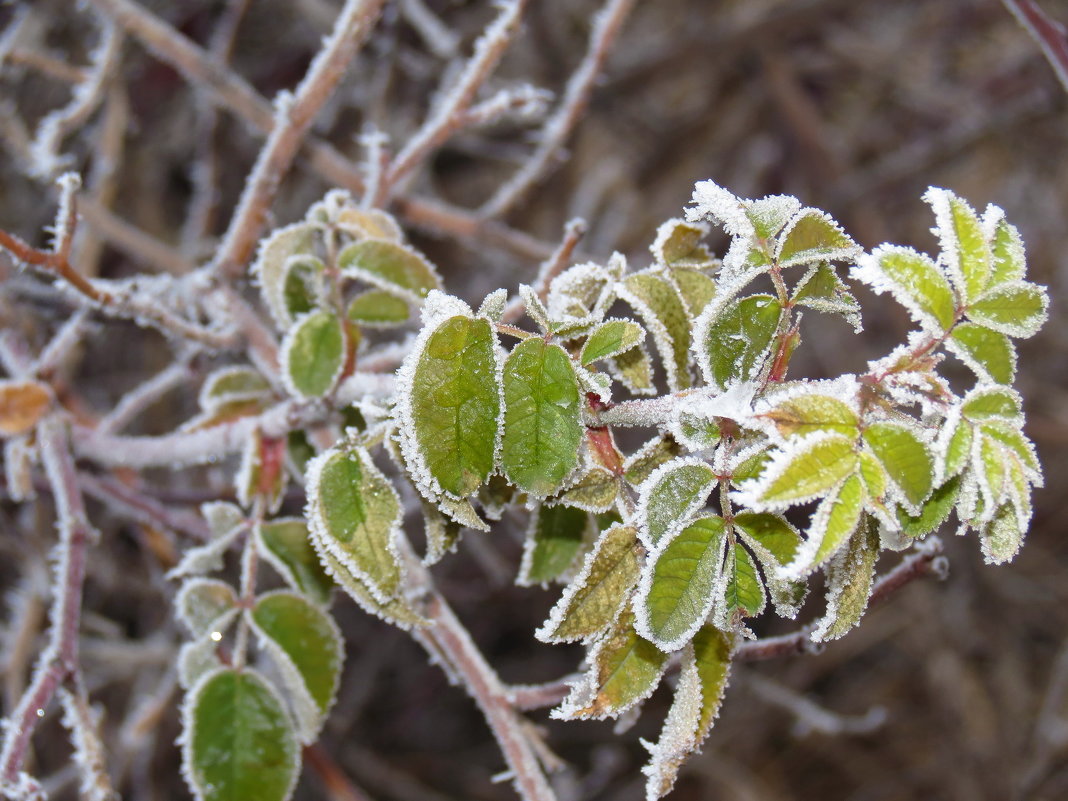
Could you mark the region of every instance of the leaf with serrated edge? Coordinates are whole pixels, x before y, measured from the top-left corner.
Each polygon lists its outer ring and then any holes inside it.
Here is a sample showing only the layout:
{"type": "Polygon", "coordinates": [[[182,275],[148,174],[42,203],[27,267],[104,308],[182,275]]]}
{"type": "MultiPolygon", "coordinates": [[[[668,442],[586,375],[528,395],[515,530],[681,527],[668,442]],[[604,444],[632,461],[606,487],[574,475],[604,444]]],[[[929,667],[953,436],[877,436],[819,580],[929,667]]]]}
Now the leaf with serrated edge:
{"type": "Polygon", "coordinates": [[[847,477],[837,489],[822,500],[814,513],[809,527],[808,538],[799,550],[796,560],[784,570],[784,575],[791,578],[802,578],[816,570],[836,554],[856,530],[860,522],[866,499],[864,485],[858,473],[847,477]]]}
{"type": "Polygon", "coordinates": [[[879,553],[880,542],[877,523],[870,516],[861,525],[850,540],[849,546],[838,554],[827,569],[827,613],[816,625],[811,636],[814,643],[840,638],[856,625],[866,609],[872,592],[875,566],[879,553]]]}
{"type": "Polygon", "coordinates": [[[976,375],[980,380],[989,381],[1000,384],[1011,384],[1014,380],[1016,368],[1016,354],[1014,346],[1007,336],[975,323],[961,323],[956,326],[946,341],[946,348],[963,361],[976,375]]]}
{"type": "Polygon", "coordinates": [[[980,531],[980,540],[985,561],[990,564],[1002,564],[1012,560],[1018,552],[1022,544],[1024,533],[1010,504],[1005,504],[997,508],[990,520],[983,525],[980,531]]]}
{"type": "Polygon", "coordinates": [[[319,554],[326,571],[347,594],[365,611],[405,630],[430,625],[430,621],[419,614],[402,594],[385,602],[379,601],[369,590],[367,584],[354,574],[328,551],[322,550],[319,554]]]}
{"type": "Polygon", "coordinates": [[[969,305],[966,310],[969,319],[986,327],[1014,338],[1027,338],[1033,336],[1042,327],[1048,316],[1049,299],[1044,287],[1024,281],[1018,281],[1001,284],[989,290],[969,305]]]}
{"type": "Polygon", "coordinates": [[[1018,424],[1022,422],[1022,402],[1018,393],[1010,387],[980,385],[971,390],[964,396],[961,406],[961,414],[966,420],[978,422],[990,419],[1001,419],[1018,424]]]}
{"type": "Polygon", "coordinates": [[[191,790],[198,801],[235,801],[239,799],[256,799],[260,801],[284,801],[290,797],[299,773],[300,755],[288,716],[276,690],[257,672],[247,668],[241,671],[230,668],[222,668],[204,676],[188,694],[183,710],[183,773],[191,790]]]}
{"type": "Polygon", "coordinates": [[[324,611],[297,594],[287,591],[274,591],[258,597],[249,615],[250,622],[278,669],[287,689],[297,725],[297,736],[306,744],[314,743],[324,717],[335,699],[343,659],[342,636],[332,617],[324,611]]]}
{"type": "Polygon", "coordinates": [[[364,448],[346,449],[331,448],[311,461],[307,475],[307,516],[315,548],[321,559],[326,552],[343,564],[382,603],[389,601],[398,592],[403,576],[397,548],[402,511],[399,499],[390,482],[377,470],[364,448]]]}
{"type": "Polygon", "coordinates": [[[274,567],[290,586],[318,604],[324,605],[329,602],[334,583],[324,570],[312,545],[307,523],[301,518],[278,518],[258,524],[255,529],[261,556],[274,567]]]}
{"type": "Polygon", "coordinates": [[[593,467],[560,493],[553,501],[562,503],[591,512],[606,512],[614,507],[619,490],[619,479],[608,471],[599,467],[593,467]]]}
{"type": "Polygon", "coordinates": [[[703,223],[688,223],[680,219],[675,218],[666,221],[659,226],[654,241],[650,247],[650,251],[657,262],[666,265],[687,265],[706,266],[711,259],[707,249],[701,241],[709,232],[709,227],[703,223]]]}
{"type": "Polygon", "coordinates": [[[764,610],[767,598],[764,586],[752,557],[742,545],[736,542],[728,548],[723,570],[722,587],[724,606],[721,613],[724,625],[732,625],[736,617],[756,617],[764,610]]]}
{"type": "Polygon", "coordinates": [[[388,327],[405,324],[410,316],[410,308],[406,300],[384,290],[372,289],[356,295],[349,304],[346,313],[347,318],[364,326],[375,327],[388,327]]]}
{"type": "Polygon", "coordinates": [[[508,293],[506,289],[500,288],[490,293],[484,298],[482,303],[477,311],[476,316],[485,318],[495,323],[500,322],[506,307],[508,300],[508,293]]]}
{"type": "Polygon", "coordinates": [[[782,232],[778,239],[778,245],[775,256],[781,268],[820,261],[847,260],[854,259],[861,250],[830,216],[818,209],[806,208],[800,211],[782,232]]]}
{"type": "Polygon", "coordinates": [[[237,599],[233,587],[225,582],[213,579],[193,578],[184,582],[175,599],[174,606],[177,615],[193,637],[201,637],[213,629],[213,625],[222,615],[236,607],[237,599]]]}
{"type": "Polygon", "coordinates": [[[703,374],[710,385],[724,391],[731,382],[752,380],[760,373],[771,351],[772,344],[780,323],[782,308],[778,300],[769,295],[758,294],[740,300],[725,295],[707,306],[695,323],[694,342],[695,356],[703,374]]]}
{"type": "Polygon", "coordinates": [[[691,515],[703,507],[717,480],[715,473],[709,465],[699,459],[678,459],[662,465],[652,472],[639,488],[639,498],[635,518],[638,522],[640,537],[649,548],[654,547],[664,536],[671,536],[685,526],[691,515]]]}
{"type": "Polygon", "coordinates": [[[856,468],[857,460],[853,440],[834,433],[822,432],[793,440],[789,446],[777,452],[757,479],[743,482],[735,497],[738,504],[757,510],[775,511],[822,496],[856,468]]]}
{"type": "Polygon", "coordinates": [[[714,590],[722,566],[726,534],[723,518],[715,516],[703,516],[672,537],[663,537],[650,554],[634,604],[637,632],[666,652],[676,651],[690,639],[708,616],[714,601],[714,590]]]}
{"type": "Polygon", "coordinates": [[[836,432],[848,436],[855,436],[859,420],[853,408],[841,399],[815,393],[802,393],[781,401],[772,399],[770,408],[756,412],[756,416],[771,421],[780,435],[785,437],[809,434],[818,431],[836,432]]]}
{"type": "Polygon", "coordinates": [[[639,636],[634,627],[634,614],[626,609],[610,630],[593,647],[587,659],[590,668],[572,687],[569,695],[560,706],[552,711],[551,716],[558,719],[601,719],[618,716],[647,698],[659,683],[669,657],[652,643],[639,636]]]}
{"type": "Polygon", "coordinates": [[[440,289],[441,281],[432,265],[422,254],[410,247],[386,240],[374,239],[365,239],[348,245],[338,255],[338,264],[343,274],[357,278],[381,289],[399,294],[416,302],[423,300],[431,290],[440,289]]]}
{"type": "Polygon", "coordinates": [[[838,276],[834,268],[828,262],[811,266],[797,285],[792,298],[792,304],[813,309],[822,313],[839,314],[859,333],[863,330],[859,304],[838,276]]]}
{"type": "Polygon", "coordinates": [[[913,514],[918,513],[920,506],[930,493],[933,480],[933,459],[927,445],[911,428],[896,423],[876,423],[864,430],[863,439],[884,468],[891,481],[900,491],[907,509],[913,514]]]}
{"type": "Polygon", "coordinates": [[[989,283],[992,265],[992,257],[986,234],[981,223],[973,209],[962,199],[949,190],[930,187],[922,197],[934,211],[936,222],[934,232],[938,237],[941,248],[941,258],[949,275],[966,302],[973,299],[983,292],[989,283]]]}
{"type": "Polygon", "coordinates": [[[294,396],[307,398],[323,396],[334,386],[344,366],[345,337],[341,322],[335,315],[324,311],[315,311],[298,318],[284,340],[279,358],[283,367],[282,374],[287,388],[294,396]]]}
{"type": "Polygon", "coordinates": [[[524,586],[547,583],[565,577],[592,531],[592,522],[588,512],[565,505],[547,506],[543,504],[538,506],[532,517],[526,541],[517,584],[524,586]]]}
{"type": "Polygon", "coordinates": [[[638,312],[652,336],[661,357],[666,373],[668,386],[672,392],[690,387],[689,360],[691,323],[684,303],[676,287],[669,281],[657,274],[646,272],[631,275],[617,289],[618,295],[638,312]]]}
{"type": "Polygon", "coordinates": [[[587,366],[595,361],[615,357],[645,342],[645,330],[638,324],[628,320],[618,319],[609,319],[599,324],[593,331],[583,346],[580,359],[583,366],[587,366]]]}
{"type": "Polygon", "coordinates": [[[531,338],[518,344],[506,360],[503,369],[503,386],[505,402],[504,422],[501,446],[501,466],[506,477],[519,488],[542,497],[554,493],[576,466],[583,434],[579,387],[570,358],[559,345],[550,345],[540,338],[531,338]]]}
{"type": "Polygon", "coordinates": [[[924,504],[919,515],[911,516],[901,509],[897,510],[897,518],[903,533],[914,538],[922,537],[939,528],[945,521],[956,504],[961,484],[960,478],[957,476],[950,479],[932,492],[931,496],[924,504]]]}
{"type": "Polygon", "coordinates": [[[983,422],[978,426],[983,435],[995,441],[1005,448],[1019,460],[1027,472],[1029,478],[1041,487],[1042,483],[1041,467],[1036,454],[1033,443],[1025,436],[1019,428],[1008,422],[996,419],[983,422]]]}
{"type": "Polygon", "coordinates": [[[631,393],[637,395],[656,395],[656,389],[653,383],[653,374],[651,358],[647,349],[643,346],[637,346],[622,354],[606,362],[611,374],[631,393]]]}
{"type": "Polygon", "coordinates": [[[624,461],[624,478],[632,484],[637,485],[647,480],[655,469],[673,459],[681,453],[681,449],[671,437],[656,436],[645,443],[624,461]]]}
{"type": "Polygon", "coordinates": [[[1004,219],[1004,212],[997,206],[989,205],[983,217],[983,224],[985,233],[990,242],[993,260],[989,286],[995,286],[1007,282],[1023,280],[1026,272],[1026,261],[1024,244],[1018,230],[1004,219]]]}
{"type": "Polygon", "coordinates": [[[636,530],[633,526],[613,525],[603,533],[592,551],[586,555],[582,568],[565,590],[551,611],[545,623],[534,635],[543,642],[561,643],[580,640],[588,641],[602,632],[615,620],[639,578],[640,564],[637,552],[636,530]]]}
{"type": "Polygon", "coordinates": [[[797,530],[781,515],[764,512],[742,512],[734,516],[734,524],[737,532],[758,557],[762,556],[761,551],[768,555],[761,560],[769,559],[780,565],[786,565],[792,562],[801,544],[801,539],[797,530]]]}
{"type": "Polygon", "coordinates": [[[851,272],[853,278],[868,285],[877,294],[888,293],[909,312],[912,317],[928,331],[941,333],[949,329],[956,318],[956,301],[952,288],[936,264],[927,256],[907,247],[884,245],[860,257],[851,272]]]}

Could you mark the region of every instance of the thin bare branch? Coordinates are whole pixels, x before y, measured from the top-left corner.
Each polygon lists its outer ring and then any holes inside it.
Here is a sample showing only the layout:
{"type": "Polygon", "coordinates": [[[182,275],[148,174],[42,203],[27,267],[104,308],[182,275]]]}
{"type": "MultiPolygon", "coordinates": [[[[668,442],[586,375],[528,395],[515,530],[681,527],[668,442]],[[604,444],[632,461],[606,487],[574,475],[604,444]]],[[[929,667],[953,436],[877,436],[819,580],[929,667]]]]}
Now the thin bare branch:
{"type": "Polygon", "coordinates": [[[188,361],[181,358],[125,394],[115,406],[97,425],[97,431],[104,433],[115,433],[121,431],[141,413],[171,390],[189,381],[192,375],[188,361]]]}
{"type": "MultiPolygon", "coordinates": [[[[566,222],[562,240],[549,258],[542,262],[533,288],[537,296],[544,301],[547,296],[549,287],[553,280],[570,265],[571,258],[577,246],[588,230],[586,222],[578,217],[566,222]]],[[[515,296],[510,300],[502,314],[502,323],[514,322],[521,318],[524,311],[524,303],[521,297],[515,296]]]]}
{"type": "Polygon", "coordinates": [[[1044,56],[1051,67],[1064,90],[1068,93],[1068,32],[1063,25],[1046,14],[1034,0],[1002,0],[1003,4],[1026,30],[1039,46],[1044,56]]]}

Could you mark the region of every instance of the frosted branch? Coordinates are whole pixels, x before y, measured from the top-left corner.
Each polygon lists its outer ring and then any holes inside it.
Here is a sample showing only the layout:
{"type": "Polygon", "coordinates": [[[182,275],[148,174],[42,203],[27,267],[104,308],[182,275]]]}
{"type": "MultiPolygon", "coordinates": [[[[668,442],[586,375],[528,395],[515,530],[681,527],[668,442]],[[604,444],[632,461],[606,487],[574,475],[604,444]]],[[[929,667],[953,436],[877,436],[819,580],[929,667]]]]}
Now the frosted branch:
{"type": "MultiPolygon", "coordinates": [[[[589,228],[582,218],[573,218],[565,224],[563,237],[550,256],[541,263],[533,288],[538,298],[544,301],[553,279],[569,266],[573,253],[589,228]]],[[[522,317],[525,307],[522,297],[517,295],[510,300],[502,314],[502,322],[514,322],[522,317]]]]}
{"type": "Polygon", "coordinates": [[[187,359],[180,359],[130,391],[126,393],[109,413],[98,422],[97,431],[104,433],[113,433],[121,431],[142,412],[171,390],[188,381],[192,377],[187,359]]]}
{"type": "Polygon", "coordinates": [[[1025,29],[1039,46],[1044,56],[1064,89],[1068,93],[1068,33],[1063,25],[1050,17],[1032,0],[1001,0],[1005,6],[1025,29]]]}
{"type": "Polygon", "coordinates": [[[794,731],[797,736],[804,736],[812,732],[834,736],[849,734],[868,734],[880,728],[887,720],[886,710],[882,707],[873,707],[863,715],[843,715],[827,709],[801,694],[755,673],[744,674],[744,684],[759,698],[792,714],[795,718],[794,731]]]}

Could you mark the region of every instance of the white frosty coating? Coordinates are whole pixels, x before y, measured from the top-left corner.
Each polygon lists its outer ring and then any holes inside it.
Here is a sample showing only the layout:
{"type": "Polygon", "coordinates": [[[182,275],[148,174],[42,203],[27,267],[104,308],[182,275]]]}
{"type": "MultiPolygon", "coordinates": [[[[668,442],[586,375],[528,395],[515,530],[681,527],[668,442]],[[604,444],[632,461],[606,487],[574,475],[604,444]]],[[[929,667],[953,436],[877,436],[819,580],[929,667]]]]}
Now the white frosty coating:
{"type": "MultiPolygon", "coordinates": [[[[988,523],[994,518],[997,508],[1005,499],[1007,494],[1006,479],[1003,466],[1001,469],[1001,486],[995,487],[990,484],[990,477],[986,469],[984,455],[984,449],[992,449],[988,439],[977,432],[971,443],[971,472],[976,478],[979,490],[983,503],[983,510],[977,521],[981,523],[988,523]]],[[[996,458],[1003,456],[995,451],[996,458]]]]}
{"type": "MultiPolygon", "coordinates": [[[[916,539],[899,528],[895,529],[887,526],[880,519],[879,532],[880,549],[900,552],[905,550],[916,543],[916,539]]],[[[946,514],[936,523],[936,530],[948,517],[950,510],[947,510],[946,514]]]]}
{"type": "Polygon", "coordinates": [[[726,448],[717,448],[714,458],[713,467],[719,474],[733,474],[736,468],[759,453],[769,449],[771,445],[767,439],[760,438],[747,444],[743,441],[734,443],[736,449],[726,448]]]}
{"type": "Polygon", "coordinates": [[[549,313],[533,288],[526,284],[521,284],[517,290],[523,302],[526,313],[539,327],[544,333],[551,329],[549,318],[549,313]]]}
{"type": "MultiPolygon", "coordinates": [[[[343,276],[356,279],[400,297],[417,307],[425,301],[417,292],[392,282],[378,274],[361,268],[357,265],[350,263],[343,268],[341,272],[343,276]]],[[[381,238],[368,238],[360,242],[384,242],[402,250],[407,254],[422,262],[438,286],[442,286],[442,280],[434,264],[422,253],[409,245],[381,238]]],[[[338,257],[339,262],[346,256],[343,250],[338,257]]]]}
{"type": "Polygon", "coordinates": [[[209,374],[202,384],[198,396],[198,404],[201,409],[207,411],[213,411],[222,405],[241,400],[251,400],[270,396],[271,392],[269,385],[264,378],[264,385],[257,389],[248,389],[229,392],[225,394],[215,394],[218,384],[233,376],[241,374],[250,374],[260,377],[259,373],[254,369],[243,366],[230,366],[218,369],[209,374]]]}
{"type": "MultiPolygon", "coordinates": [[[[945,379],[933,372],[899,371],[889,375],[882,381],[882,386],[897,407],[917,406],[920,410],[920,415],[924,420],[928,420],[942,417],[951,397],[951,390],[945,379]]],[[[936,365],[941,361],[941,353],[931,358],[936,365]]]]}
{"type": "Polygon", "coordinates": [[[227,596],[232,605],[236,605],[237,599],[233,589],[228,583],[215,579],[194,578],[183,583],[174,600],[175,615],[186,627],[192,636],[199,637],[213,628],[216,620],[229,610],[225,610],[214,618],[207,618],[205,612],[210,612],[210,606],[199,600],[198,596],[206,589],[220,589],[227,596]]]}
{"type": "MultiPolygon", "coordinates": [[[[324,612],[320,612],[320,617],[331,631],[331,640],[334,646],[334,656],[339,669],[333,674],[333,684],[325,712],[319,708],[296,665],[282,647],[259,626],[250,610],[245,614],[248,624],[256,634],[259,644],[270,656],[289,695],[288,700],[293,716],[297,737],[305,746],[314,743],[317,738],[326,714],[335,701],[344,657],[342,635],[332,616],[324,612]]],[[[258,595],[257,604],[278,595],[305,600],[302,596],[287,590],[277,590],[258,595]]]]}
{"type": "Polygon", "coordinates": [[[1021,548],[1026,530],[1017,527],[1017,521],[1014,515],[996,515],[991,521],[983,525],[979,530],[981,547],[985,563],[990,564],[1003,564],[1012,560],[1021,548]],[[1006,541],[1012,548],[1005,549],[1006,541]]]}
{"type": "Polygon", "coordinates": [[[214,538],[230,532],[236,527],[241,525],[246,521],[241,509],[234,504],[223,501],[214,501],[201,504],[200,512],[207,522],[214,538]]]}
{"type": "MultiPolygon", "coordinates": [[[[676,392],[681,390],[674,352],[674,337],[649,306],[621,282],[616,285],[615,292],[618,297],[633,307],[642,319],[647,330],[651,333],[663,366],[670,391],[676,392]]],[[[678,290],[673,283],[664,281],[678,295],[678,290]]],[[[651,274],[661,278],[654,271],[646,270],[642,274],[651,274]]],[[[685,307],[683,299],[679,295],[679,302],[685,307]]]]}
{"type": "MultiPolygon", "coordinates": [[[[182,747],[182,775],[195,798],[200,799],[206,798],[210,788],[203,786],[195,773],[193,748],[195,725],[194,712],[199,696],[209,682],[222,673],[233,672],[233,668],[224,667],[204,674],[200,679],[186,694],[180,713],[182,724],[182,732],[176,743],[182,747]]],[[[286,759],[292,768],[289,784],[284,788],[281,797],[288,799],[292,794],[300,774],[299,765],[300,757],[294,737],[286,759]]],[[[256,679],[274,700],[280,710],[285,710],[285,703],[278,691],[260,672],[246,666],[239,675],[256,679]]],[[[288,722],[288,716],[282,715],[288,722]]]]}
{"type": "MultiPolygon", "coordinates": [[[[962,410],[978,398],[987,395],[1007,395],[1013,400],[1016,409],[1022,410],[1022,396],[1013,388],[1005,385],[987,384],[980,384],[968,391],[962,399],[962,410]]],[[[1025,421],[1021,410],[1017,414],[1008,417],[1000,416],[996,419],[1002,419],[1013,423],[1018,427],[1022,426],[1025,421]]]]}
{"type": "Polygon", "coordinates": [[[824,617],[817,621],[811,635],[812,642],[821,642],[826,640],[839,638],[848,632],[842,632],[831,637],[830,630],[837,620],[840,613],[840,605],[843,594],[854,579],[861,578],[860,570],[867,570],[868,597],[865,601],[865,609],[874,587],[873,577],[875,569],[875,559],[865,568],[863,564],[863,554],[859,554],[851,565],[849,561],[852,552],[852,548],[846,547],[839,551],[831,561],[827,571],[827,590],[826,595],[827,609],[824,617]]]}
{"type": "Polygon", "coordinates": [[[269,236],[261,241],[256,258],[251,267],[251,275],[260,287],[262,295],[271,314],[280,330],[286,330],[292,323],[285,301],[284,290],[284,281],[286,270],[286,263],[296,245],[303,241],[310,241],[317,227],[307,222],[301,221],[277,229],[269,236]]]}
{"type": "Polygon", "coordinates": [[[73,750],[73,760],[78,767],[81,778],[78,795],[82,801],[115,801],[116,795],[112,789],[107,772],[107,763],[103,745],[99,735],[100,722],[103,717],[103,709],[99,706],[94,707],[82,702],[67,687],[60,687],[57,692],[63,710],[62,725],[69,730],[73,750]]]}
{"type": "Polygon", "coordinates": [[[752,222],[746,212],[744,201],[711,180],[696,182],[692,197],[692,207],[686,210],[686,220],[693,222],[705,219],[719,223],[730,236],[749,239],[755,236],[755,229],[752,222]]]}
{"type": "Polygon", "coordinates": [[[664,256],[664,249],[668,241],[679,225],[686,225],[697,230],[702,238],[710,232],[710,225],[700,220],[684,220],[680,218],[672,218],[659,225],[653,242],[649,247],[651,254],[658,263],[666,263],[664,256]]]}
{"type": "Polygon", "coordinates": [[[255,429],[248,436],[242,449],[238,469],[235,474],[234,481],[236,496],[239,504],[246,509],[251,508],[255,489],[253,485],[255,474],[260,465],[260,458],[262,439],[260,432],[255,429]]]}
{"type": "Polygon", "coordinates": [[[11,500],[17,503],[23,502],[34,498],[36,494],[32,479],[32,467],[35,457],[35,449],[30,443],[29,439],[23,436],[10,439],[4,443],[4,463],[6,487],[11,500]]]}
{"type": "Polygon", "coordinates": [[[182,645],[179,651],[177,665],[179,685],[188,690],[207,672],[222,665],[217,653],[220,639],[233,624],[242,611],[235,607],[227,611],[214,621],[212,628],[203,635],[192,641],[182,645]]]}
{"type": "MultiPolygon", "coordinates": [[[[310,539],[320,558],[325,552],[353,575],[376,601],[384,604],[392,600],[392,596],[387,595],[380,590],[375,579],[360,568],[340,545],[328,529],[322,509],[321,484],[322,472],[325,466],[333,457],[346,455],[340,448],[334,447],[323,452],[309,461],[306,470],[306,489],[307,501],[305,513],[311,535],[310,539]]],[[[398,509],[387,537],[386,550],[393,558],[399,572],[401,586],[403,586],[405,574],[404,561],[400,557],[398,549],[403,511],[400,499],[392,485],[379,471],[363,447],[353,449],[360,459],[362,475],[366,481],[367,476],[375,476],[382,481],[393,496],[398,509]]],[[[321,559],[329,572],[329,563],[321,559]]]]}
{"type": "MultiPolygon", "coordinates": [[[[278,360],[281,367],[281,373],[282,381],[287,393],[292,397],[305,399],[316,397],[308,395],[295,386],[290,369],[291,352],[305,324],[313,317],[329,313],[319,309],[314,309],[295,318],[292,325],[286,333],[280,348],[278,360]]],[[[344,369],[346,361],[345,354],[347,336],[342,325],[338,322],[339,327],[342,333],[342,350],[333,374],[328,385],[327,392],[336,385],[344,369]]]]}
{"type": "Polygon", "coordinates": [[[961,406],[957,401],[945,408],[944,412],[945,416],[939,428],[938,433],[932,443],[931,449],[934,460],[934,485],[939,486],[960,472],[966,464],[962,461],[951,474],[947,466],[950,444],[957,428],[961,421],[961,406]]]}
{"type": "Polygon", "coordinates": [[[677,419],[681,414],[689,414],[700,419],[711,421],[715,417],[731,419],[743,426],[750,427],[756,423],[753,418],[753,410],[754,398],[759,388],[757,382],[740,381],[730,383],[724,391],[717,393],[706,390],[699,390],[684,397],[676,404],[674,417],[677,419]]]}
{"type": "Polygon", "coordinates": [[[197,575],[221,570],[223,566],[223,556],[237,538],[245,529],[244,524],[235,527],[225,534],[218,536],[210,542],[204,545],[189,549],[183,556],[180,562],[166,574],[165,578],[170,580],[190,575],[197,575]]]}
{"type": "MultiPolygon", "coordinates": [[[[714,379],[707,342],[710,329],[720,315],[733,306],[738,295],[748,281],[755,277],[757,273],[751,273],[745,281],[720,286],[715,297],[709,302],[695,320],[692,331],[691,352],[705,381],[709,386],[722,391],[726,389],[718,384],[714,379]]],[[[772,345],[770,342],[766,352],[760,356],[762,360],[772,345]]]]}
{"type": "Polygon", "coordinates": [[[967,288],[960,260],[960,247],[952,217],[951,201],[956,200],[970,210],[971,208],[965,201],[948,190],[930,186],[921,198],[930,205],[935,216],[936,226],[930,230],[938,238],[941,250],[939,261],[944,267],[952,282],[962,297],[967,298],[967,288]]]}
{"type": "Polygon", "coordinates": [[[569,268],[553,279],[547,291],[545,308],[550,319],[554,321],[558,328],[567,325],[576,325],[586,322],[595,323],[603,317],[614,298],[613,276],[611,271],[618,270],[621,263],[625,270],[625,262],[621,258],[613,261],[618,254],[614,254],[607,268],[594,263],[583,263],[569,268]]]}
{"type": "Polygon", "coordinates": [[[508,298],[508,293],[506,289],[500,288],[487,295],[484,299],[477,312],[477,316],[487,318],[490,322],[495,324],[499,322],[503,314],[508,298]]]}
{"type": "Polygon", "coordinates": [[[611,389],[611,377],[607,374],[589,370],[573,362],[575,376],[583,392],[596,394],[602,403],[610,403],[612,398],[611,389]]]}
{"type": "Polygon", "coordinates": [[[701,627],[712,610],[716,595],[714,589],[719,583],[723,568],[723,562],[728,542],[727,536],[716,537],[718,553],[715,561],[718,566],[709,591],[699,614],[695,615],[689,626],[681,635],[671,640],[664,640],[653,632],[648,614],[648,602],[652,589],[656,565],[667,549],[678,537],[682,529],[669,535],[662,537],[648,555],[641,571],[638,585],[632,604],[635,616],[635,628],[638,633],[666,653],[673,653],[683,647],[701,627]]]}
{"type": "MultiPolygon", "coordinates": [[[[782,566],[778,573],[778,578],[787,581],[805,579],[836,554],[838,550],[826,555],[823,562],[816,563],[815,558],[826,537],[831,515],[835,507],[841,503],[840,493],[845,482],[845,479],[834,486],[820,502],[810,519],[806,537],[802,542],[790,564],[782,566]]],[[[849,539],[849,536],[843,537],[838,549],[845,547],[849,539]]]]}
{"type": "MultiPolygon", "coordinates": [[[[394,375],[387,373],[356,371],[344,379],[337,388],[334,395],[337,406],[358,405],[363,414],[365,405],[372,409],[382,409],[382,407],[367,403],[368,399],[388,400],[394,396],[396,389],[396,383],[394,375]]],[[[365,419],[371,420],[364,414],[365,419]]],[[[379,413],[378,418],[383,418],[379,413]]]]}
{"type": "MultiPolygon", "coordinates": [[[[966,347],[956,338],[951,336],[944,341],[943,346],[973,372],[982,383],[996,383],[985,364],[975,358],[972,350],[966,347]]],[[[1017,370],[1018,358],[1016,349],[1010,343],[1006,343],[1009,357],[1010,369],[1010,375],[1015,376],[1017,370]]]]}
{"type": "Polygon", "coordinates": [[[675,508],[673,516],[661,535],[661,539],[671,539],[688,524],[695,513],[705,506],[708,496],[717,480],[713,470],[703,459],[691,458],[676,458],[657,467],[639,487],[639,495],[634,517],[638,524],[639,538],[646,548],[652,550],[654,546],[649,529],[649,506],[663,481],[671,474],[683,468],[698,467],[707,473],[703,490],[699,489],[692,498],[684,506],[675,508]]]}
{"type": "MultiPolygon", "coordinates": [[[[603,532],[593,548],[584,557],[582,565],[573,579],[565,588],[557,602],[553,606],[546,621],[535,632],[535,638],[546,643],[565,643],[579,641],[589,644],[597,639],[611,624],[607,625],[587,638],[554,636],[553,633],[565,620],[571,604],[576,594],[586,586],[593,568],[604,546],[609,534],[619,528],[628,527],[617,523],[603,532]]],[[[618,608],[612,618],[616,618],[630,599],[630,593],[625,593],[618,608]]]]}
{"type": "Polygon", "coordinates": [[[814,257],[811,251],[802,251],[791,258],[779,262],[782,268],[788,267],[800,264],[808,263],[816,259],[823,261],[850,260],[856,258],[862,251],[843,230],[836,220],[824,211],[815,208],[807,207],[800,210],[787,225],[783,230],[778,238],[774,254],[776,261],[780,259],[783,247],[793,229],[802,221],[809,217],[816,217],[832,228],[851,244],[834,249],[817,251],[818,255],[814,257]]]}
{"type": "Polygon", "coordinates": [[[756,511],[782,511],[792,506],[803,504],[826,494],[826,491],[811,492],[807,495],[784,501],[767,502],[760,499],[763,494],[792,464],[795,460],[804,458],[807,452],[827,440],[834,439],[852,441],[836,432],[818,431],[795,438],[775,452],[759,477],[742,483],[738,490],[731,493],[732,500],[738,505],[756,511]]]}
{"type": "MultiPolygon", "coordinates": [[[[839,314],[853,327],[855,333],[860,334],[863,330],[863,322],[859,304],[848,291],[848,287],[835,276],[840,287],[847,298],[822,298],[813,296],[797,299],[797,305],[804,306],[822,313],[839,314]]],[[[821,266],[817,263],[812,265],[795,288],[794,297],[798,295],[805,285],[814,278],[821,266]]]]}
{"type": "Polygon", "coordinates": [[[596,325],[590,333],[590,339],[594,336],[604,327],[613,323],[626,323],[625,331],[629,333],[637,328],[637,338],[630,342],[629,344],[624,342],[617,350],[609,352],[606,356],[598,357],[598,360],[604,359],[608,359],[626,352],[635,347],[640,347],[646,341],[646,331],[640,324],[628,319],[616,317],[611,317],[603,320],[596,325]]]}
{"type": "Polygon", "coordinates": [[[971,309],[968,313],[970,318],[986,327],[1014,338],[1030,338],[1044,325],[1048,318],[1049,299],[1045,287],[1025,281],[1009,281],[987,290],[975,301],[985,303],[997,298],[1023,292],[1040,292],[1042,299],[1042,309],[1040,313],[1029,317],[1021,324],[1015,324],[993,319],[988,315],[982,313],[981,309],[971,309]]]}
{"type": "Polygon", "coordinates": [[[905,308],[913,319],[926,331],[940,336],[945,330],[942,325],[934,316],[923,309],[911,291],[912,287],[904,287],[886,274],[881,265],[881,261],[885,256],[899,255],[926,260],[936,271],[940,268],[927,256],[909,247],[883,244],[877,247],[869,254],[864,254],[859,257],[855,266],[851,268],[850,274],[853,279],[867,285],[877,294],[890,294],[893,299],[905,308]]]}
{"type": "Polygon", "coordinates": [[[1007,229],[1010,240],[1009,250],[1011,261],[1019,266],[1017,270],[1004,277],[1008,280],[1022,280],[1026,272],[1026,255],[1023,241],[1017,228],[1005,219],[1004,211],[999,207],[993,204],[989,204],[984,213],[981,222],[985,237],[992,243],[1000,225],[1007,229]]]}

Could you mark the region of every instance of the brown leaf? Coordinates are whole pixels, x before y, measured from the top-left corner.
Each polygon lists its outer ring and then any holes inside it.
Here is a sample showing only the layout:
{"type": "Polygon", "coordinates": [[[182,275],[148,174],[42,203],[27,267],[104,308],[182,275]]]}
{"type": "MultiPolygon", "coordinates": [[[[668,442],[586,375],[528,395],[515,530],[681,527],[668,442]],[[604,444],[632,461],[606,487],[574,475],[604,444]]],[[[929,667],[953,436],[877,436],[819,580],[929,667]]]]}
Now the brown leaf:
{"type": "Polygon", "coordinates": [[[14,436],[26,433],[35,426],[44,414],[51,402],[52,396],[47,386],[35,381],[20,381],[2,380],[0,384],[0,436],[14,436]]]}

